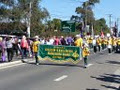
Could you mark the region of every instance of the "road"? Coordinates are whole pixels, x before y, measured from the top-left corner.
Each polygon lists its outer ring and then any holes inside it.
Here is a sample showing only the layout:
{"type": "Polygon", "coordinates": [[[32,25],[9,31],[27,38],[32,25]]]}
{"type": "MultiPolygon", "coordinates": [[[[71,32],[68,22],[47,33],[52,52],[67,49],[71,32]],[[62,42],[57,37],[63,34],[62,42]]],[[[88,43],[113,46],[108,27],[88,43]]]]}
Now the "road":
{"type": "Polygon", "coordinates": [[[86,68],[86,70],[83,66],[83,61],[80,61],[80,63],[76,65],[70,64],[71,63],[63,64],[57,64],[50,62],[40,62],[42,63],[38,66],[34,65],[33,63],[17,65],[16,66],[2,69],[0,69],[0,90],[117,90],[118,86],[119,88],[120,80],[120,54],[112,53],[113,54],[108,54],[107,51],[103,51],[105,52],[98,53],[90,56],[89,59],[90,67],[86,68]]]}

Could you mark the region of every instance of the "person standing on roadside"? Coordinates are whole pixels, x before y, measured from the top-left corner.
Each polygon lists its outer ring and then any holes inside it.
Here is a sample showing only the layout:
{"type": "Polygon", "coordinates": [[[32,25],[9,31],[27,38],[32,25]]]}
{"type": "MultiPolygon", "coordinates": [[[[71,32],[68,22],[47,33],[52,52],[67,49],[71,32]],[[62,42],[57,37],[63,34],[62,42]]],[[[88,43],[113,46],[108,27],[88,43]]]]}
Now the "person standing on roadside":
{"type": "Polygon", "coordinates": [[[54,45],[59,45],[60,43],[60,39],[56,36],[54,40],[54,45]]]}
{"type": "Polygon", "coordinates": [[[61,36],[60,41],[61,45],[66,45],[66,41],[64,37],[65,36],[61,36]]]}
{"type": "Polygon", "coordinates": [[[39,65],[38,56],[38,47],[40,43],[39,38],[38,36],[35,36],[35,39],[32,45],[33,45],[32,50],[33,48],[33,52],[35,56],[36,65],[39,65]]]}
{"type": "Polygon", "coordinates": [[[5,57],[7,57],[7,53],[6,44],[6,37],[4,37],[2,41],[3,47],[3,49],[4,53],[3,51],[2,61],[5,62],[7,58],[5,57]]]}
{"type": "Polygon", "coordinates": [[[27,55],[28,43],[25,36],[23,36],[20,44],[22,53],[22,62],[26,62],[23,60],[26,56],[27,58],[27,55]]]}
{"type": "Polygon", "coordinates": [[[3,40],[1,36],[0,39],[0,57],[3,63],[4,59],[3,61],[4,53],[4,49],[2,40],[3,40]]]}
{"type": "Polygon", "coordinates": [[[13,41],[14,41],[13,46],[14,55],[18,56],[18,38],[16,36],[13,41]]]}
{"type": "Polygon", "coordinates": [[[7,52],[8,62],[11,62],[13,58],[13,46],[12,39],[9,37],[8,36],[6,40],[6,44],[7,52]]]}

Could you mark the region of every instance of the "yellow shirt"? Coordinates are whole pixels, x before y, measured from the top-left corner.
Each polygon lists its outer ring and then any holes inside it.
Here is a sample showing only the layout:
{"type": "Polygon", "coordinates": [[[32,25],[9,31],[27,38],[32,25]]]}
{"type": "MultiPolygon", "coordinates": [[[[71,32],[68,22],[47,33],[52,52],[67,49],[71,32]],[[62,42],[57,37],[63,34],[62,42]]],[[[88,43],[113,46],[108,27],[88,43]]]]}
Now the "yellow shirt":
{"type": "Polygon", "coordinates": [[[101,45],[101,39],[97,39],[97,44],[100,45],[101,45]]]}
{"type": "Polygon", "coordinates": [[[32,46],[33,52],[38,52],[38,46],[40,43],[40,41],[34,41],[33,44],[33,48],[32,46]]]}
{"type": "Polygon", "coordinates": [[[92,44],[93,39],[91,38],[90,37],[88,41],[90,45],[91,42],[92,44]]]}
{"type": "Polygon", "coordinates": [[[112,39],[109,39],[107,44],[110,45],[112,45],[112,39]]]}
{"type": "Polygon", "coordinates": [[[117,40],[115,39],[112,41],[112,45],[115,46],[117,45],[117,40]]]}
{"type": "Polygon", "coordinates": [[[117,44],[120,45],[120,39],[118,39],[117,44]]]}
{"type": "Polygon", "coordinates": [[[105,39],[104,42],[105,45],[107,45],[107,39],[105,39]]]}
{"type": "Polygon", "coordinates": [[[75,46],[82,47],[83,43],[83,39],[81,38],[78,39],[74,42],[75,46]]]}
{"type": "Polygon", "coordinates": [[[89,56],[90,52],[88,48],[86,47],[84,47],[82,51],[82,53],[83,57],[88,56],[89,56]]]}

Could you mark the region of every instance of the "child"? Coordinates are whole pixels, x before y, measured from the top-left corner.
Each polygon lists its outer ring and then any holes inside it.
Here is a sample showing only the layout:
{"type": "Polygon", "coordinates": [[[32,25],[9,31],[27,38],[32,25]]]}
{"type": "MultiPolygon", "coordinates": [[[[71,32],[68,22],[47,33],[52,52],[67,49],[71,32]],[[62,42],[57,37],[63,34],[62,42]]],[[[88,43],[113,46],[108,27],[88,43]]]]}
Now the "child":
{"type": "Polygon", "coordinates": [[[83,44],[83,49],[82,53],[83,51],[82,55],[83,53],[84,64],[85,68],[87,68],[88,62],[88,57],[90,53],[90,52],[86,44],[83,44]]]}
{"type": "Polygon", "coordinates": [[[40,43],[39,38],[38,36],[35,36],[35,41],[33,43],[33,52],[35,56],[36,64],[37,65],[39,65],[38,57],[37,53],[38,55],[38,47],[40,43]]]}

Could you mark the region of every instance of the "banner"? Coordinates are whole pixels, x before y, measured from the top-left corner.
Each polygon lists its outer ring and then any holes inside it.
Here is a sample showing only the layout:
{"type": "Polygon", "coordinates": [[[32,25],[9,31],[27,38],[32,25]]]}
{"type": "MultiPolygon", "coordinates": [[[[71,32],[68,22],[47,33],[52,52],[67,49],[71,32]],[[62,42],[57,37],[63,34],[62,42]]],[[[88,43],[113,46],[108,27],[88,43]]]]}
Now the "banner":
{"type": "Polygon", "coordinates": [[[51,60],[55,62],[61,62],[59,63],[65,62],[69,62],[78,63],[82,57],[82,51],[79,47],[71,46],[61,46],[47,45],[39,45],[38,57],[41,59],[47,60],[51,60]]]}

